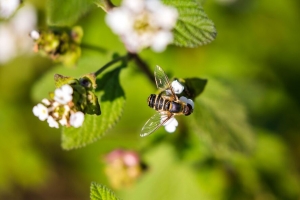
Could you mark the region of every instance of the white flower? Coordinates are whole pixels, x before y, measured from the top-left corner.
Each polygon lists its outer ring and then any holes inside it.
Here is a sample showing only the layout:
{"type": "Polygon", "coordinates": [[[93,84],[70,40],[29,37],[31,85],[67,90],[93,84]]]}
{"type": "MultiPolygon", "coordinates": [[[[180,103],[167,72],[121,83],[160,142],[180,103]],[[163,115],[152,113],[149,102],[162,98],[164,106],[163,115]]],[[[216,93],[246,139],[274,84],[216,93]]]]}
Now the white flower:
{"type": "Polygon", "coordinates": [[[166,131],[170,133],[173,133],[175,131],[177,126],[178,126],[178,122],[173,116],[171,119],[164,124],[165,128],[166,131]]]}
{"type": "Polygon", "coordinates": [[[40,38],[40,33],[38,31],[34,30],[29,33],[31,34],[29,34],[32,39],[36,40],[40,38]]]}
{"type": "Polygon", "coordinates": [[[65,116],[62,116],[64,117],[60,120],[59,119],[59,123],[63,126],[65,126],[69,123],[68,122],[65,116]]]}
{"type": "Polygon", "coordinates": [[[51,116],[49,116],[47,120],[48,123],[51,128],[59,128],[59,125],[57,121],[51,116]]]}
{"type": "Polygon", "coordinates": [[[184,90],[184,87],[179,81],[175,80],[171,83],[173,89],[175,93],[175,94],[179,94],[183,92],[182,91],[184,90]]]}
{"type": "Polygon", "coordinates": [[[123,0],[121,7],[115,8],[108,12],[106,19],[106,23],[109,25],[113,32],[119,35],[126,46],[127,50],[134,53],[139,51],[144,48],[151,47],[155,51],[160,52],[164,50],[168,44],[173,41],[173,36],[171,30],[175,26],[178,15],[177,10],[174,8],[163,4],[158,0],[123,0]]]}
{"type": "Polygon", "coordinates": [[[194,110],[194,104],[193,100],[189,99],[187,99],[187,98],[183,96],[179,98],[179,100],[191,105],[194,110]]]}
{"type": "Polygon", "coordinates": [[[41,121],[43,121],[47,119],[49,115],[47,107],[46,107],[42,104],[38,103],[40,104],[37,104],[37,105],[33,107],[33,111],[34,115],[38,117],[41,121]]]}
{"type": "MultiPolygon", "coordinates": [[[[36,23],[37,19],[36,14],[34,7],[27,3],[27,4],[20,8],[13,17],[8,20],[9,21],[0,22],[0,64],[7,62],[21,53],[25,53],[27,54],[32,52],[31,49],[34,43],[28,38],[28,34],[31,30],[35,28],[36,23]],[[25,24],[24,19],[27,19],[25,24]]],[[[2,7],[3,2],[7,3],[8,2],[13,2],[16,0],[0,0],[0,13],[4,12],[3,11],[4,7],[2,7]]],[[[1,18],[1,13],[0,17],[1,18]]]]}
{"type": "Polygon", "coordinates": [[[84,114],[82,112],[78,111],[79,112],[73,113],[71,114],[70,119],[70,125],[76,128],[77,128],[81,126],[82,126],[84,119],[84,114]]]}
{"type": "Polygon", "coordinates": [[[17,54],[17,48],[15,44],[15,38],[10,29],[6,26],[2,24],[0,24],[0,59],[0,63],[5,63],[7,62],[17,54]]]}
{"type": "Polygon", "coordinates": [[[16,11],[20,4],[20,0],[0,0],[0,18],[7,18],[9,17],[16,11]]]}
{"type": "Polygon", "coordinates": [[[50,106],[51,103],[48,99],[44,98],[43,100],[42,98],[42,103],[47,106],[50,106]]]}
{"type": "Polygon", "coordinates": [[[69,85],[63,85],[63,86],[59,88],[54,91],[55,97],[54,95],[54,100],[61,104],[67,104],[69,102],[73,99],[72,95],[73,91],[72,87],[69,85]]]}

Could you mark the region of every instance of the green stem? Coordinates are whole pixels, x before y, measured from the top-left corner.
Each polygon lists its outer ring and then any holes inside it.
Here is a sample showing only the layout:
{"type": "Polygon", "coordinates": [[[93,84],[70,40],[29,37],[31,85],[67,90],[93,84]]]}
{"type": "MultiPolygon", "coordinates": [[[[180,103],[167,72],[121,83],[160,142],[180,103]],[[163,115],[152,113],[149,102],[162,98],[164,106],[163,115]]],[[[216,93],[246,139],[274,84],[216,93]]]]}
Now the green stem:
{"type": "Polygon", "coordinates": [[[90,50],[97,51],[101,53],[106,53],[107,51],[107,50],[101,47],[95,46],[88,44],[81,43],[80,46],[82,48],[89,49],[90,50]]]}
{"type": "Polygon", "coordinates": [[[143,71],[150,81],[154,83],[155,86],[155,79],[153,73],[150,69],[150,68],[147,63],[142,60],[139,56],[140,55],[129,53],[130,59],[133,59],[137,66],[143,71]]]}
{"type": "Polygon", "coordinates": [[[102,72],[108,68],[112,65],[118,62],[119,61],[123,60],[127,60],[129,58],[127,54],[124,56],[123,56],[116,58],[113,60],[109,62],[102,67],[93,74],[96,76],[97,76],[102,73],[102,72]]]}

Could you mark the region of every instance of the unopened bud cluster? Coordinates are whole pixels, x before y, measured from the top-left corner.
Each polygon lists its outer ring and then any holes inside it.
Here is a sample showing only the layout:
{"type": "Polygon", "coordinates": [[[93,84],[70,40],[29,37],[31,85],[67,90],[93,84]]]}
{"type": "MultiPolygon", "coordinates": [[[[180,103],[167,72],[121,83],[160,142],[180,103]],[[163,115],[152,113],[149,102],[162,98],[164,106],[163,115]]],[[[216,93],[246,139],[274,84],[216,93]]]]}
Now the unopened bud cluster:
{"type": "Polygon", "coordinates": [[[52,99],[43,99],[42,102],[33,107],[33,111],[34,115],[38,117],[42,121],[47,120],[49,126],[55,128],[59,128],[59,124],[60,125],[68,127],[72,126],[76,128],[82,126],[84,119],[84,113],[80,111],[74,106],[73,97],[73,88],[69,85],[66,84],[59,88],[54,91],[54,95],[52,99]]]}
{"type": "Polygon", "coordinates": [[[35,52],[38,52],[45,56],[46,56],[57,62],[61,62],[66,65],[71,66],[75,64],[79,58],[81,54],[81,50],[80,45],[83,34],[83,30],[77,26],[70,30],[55,30],[41,31],[39,32],[35,30],[31,31],[30,36],[35,42],[34,49],[35,52]]]}
{"type": "Polygon", "coordinates": [[[105,159],[106,163],[106,167],[105,171],[112,186],[116,189],[120,189],[122,188],[131,186],[143,172],[143,168],[139,156],[136,152],[127,150],[119,149],[117,149],[113,151],[106,155],[105,159]]]}

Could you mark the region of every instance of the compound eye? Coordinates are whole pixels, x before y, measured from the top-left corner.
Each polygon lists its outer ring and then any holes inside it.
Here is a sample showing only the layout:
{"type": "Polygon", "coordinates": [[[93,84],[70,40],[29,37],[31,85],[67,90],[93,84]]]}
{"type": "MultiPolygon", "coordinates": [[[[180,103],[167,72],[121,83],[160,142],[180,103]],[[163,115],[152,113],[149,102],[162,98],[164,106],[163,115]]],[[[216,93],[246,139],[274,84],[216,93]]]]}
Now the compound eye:
{"type": "Polygon", "coordinates": [[[185,108],[187,108],[185,112],[185,116],[186,116],[190,115],[193,111],[193,109],[191,105],[189,104],[187,104],[187,107],[185,108]]]}

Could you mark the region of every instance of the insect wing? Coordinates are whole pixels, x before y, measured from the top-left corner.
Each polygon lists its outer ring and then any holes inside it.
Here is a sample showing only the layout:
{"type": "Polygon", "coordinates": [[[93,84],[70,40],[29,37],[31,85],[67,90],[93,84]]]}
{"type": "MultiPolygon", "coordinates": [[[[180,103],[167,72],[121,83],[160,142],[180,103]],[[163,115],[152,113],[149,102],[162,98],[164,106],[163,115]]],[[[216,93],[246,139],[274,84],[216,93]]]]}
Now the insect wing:
{"type": "Polygon", "coordinates": [[[161,67],[157,66],[156,67],[154,72],[156,84],[158,89],[162,90],[161,94],[164,94],[168,96],[174,96],[172,97],[176,100],[178,100],[177,96],[176,96],[174,91],[171,85],[167,76],[161,67]]]}
{"type": "Polygon", "coordinates": [[[156,65],[154,73],[156,84],[158,88],[158,89],[165,90],[170,88],[171,86],[168,78],[165,73],[162,69],[161,67],[157,66],[156,65]]]}
{"type": "Polygon", "coordinates": [[[169,119],[171,119],[173,115],[171,113],[169,114],[163,112],[161,113],[158,112],[150,118],[145,124],[142,129],[141,132],[140,136],[143,137],[147,136],[154,132],[156,130],[161,126],[166,123],[169,119]]]}

